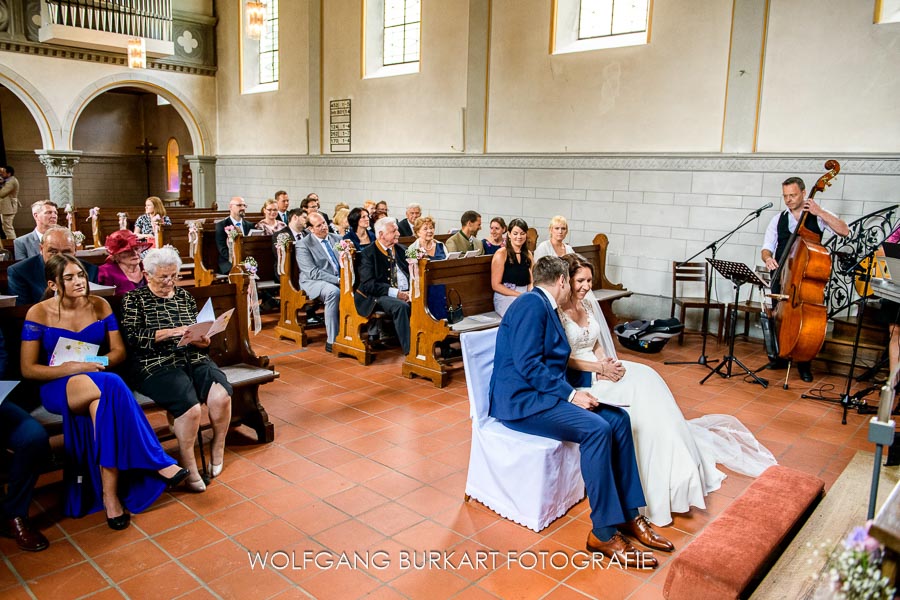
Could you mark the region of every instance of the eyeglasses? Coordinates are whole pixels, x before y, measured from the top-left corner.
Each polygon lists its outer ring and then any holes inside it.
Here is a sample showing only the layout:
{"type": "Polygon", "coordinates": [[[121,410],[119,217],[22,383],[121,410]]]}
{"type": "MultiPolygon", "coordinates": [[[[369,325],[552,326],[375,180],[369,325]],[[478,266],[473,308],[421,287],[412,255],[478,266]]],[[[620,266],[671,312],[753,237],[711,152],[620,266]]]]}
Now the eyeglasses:
{"type": "Polygon", "coordinates": [[[151,275],[150,278],[163,284],[169,284],[180,281],[182,277],[179,273],[174,275],[166,276],[162,277],[158,277],[154,275],[151,275]]]}

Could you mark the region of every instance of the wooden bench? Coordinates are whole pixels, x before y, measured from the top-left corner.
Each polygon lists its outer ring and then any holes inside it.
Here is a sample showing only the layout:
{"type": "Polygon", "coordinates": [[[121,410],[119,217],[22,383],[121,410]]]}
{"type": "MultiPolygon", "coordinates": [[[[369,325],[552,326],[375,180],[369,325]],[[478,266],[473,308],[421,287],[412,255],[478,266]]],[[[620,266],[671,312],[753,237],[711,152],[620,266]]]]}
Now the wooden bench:
{"type": "Polygon", "coordinates": [[[294,240],[288,240],[284,251],[283,270],[279,273],[280,281],[279,295],[280,299],[280,316],[279,321],[275,328],[275,332],[279,339],[291,339],[302,346],[306,346],[308,341],[305,324],[305,309],[310,303],[310,299],[299,287],[300,272],[295,255],[294,240]]]}
{"type": "Polygon", "coordinates": [[[370,345],[367,334],[363,336],[363,330],[367,328],[372,320],[380,317],[385,314],[376,310],[368,317],[358,314],[354,300],[354,275],[357,271],[358,253],[351,252],[340,256],[341,263],[340,276],[340,301],[339,305],[340,325],[338,334],[333,345],[333,353],[337,356],[344,355],[354,357],[363,365],[370,365],[374,357],[374,353],[370,345]],[[352,265],[347,264],[348,258],[352,265]]]}
{"type": "MultiPolygon", "coordinates": [[[[500,319],[493,309],[493,292],[490,279],[492,255],[471,258],[440,261],[421,260],[419,266],[421,294],[417,297],[412,295],[410,327],[411,331],[410,350],[402,366],[402,372],[405,377],[419,376],[430,380],[437,388],[446,385],[448,374],[445,368],[449,362],[445,357],[437,358],[434,351],[439,344],[464,332],[498,326],[500,319]],[[459,294],[466,318],[461,322],[451,326],[444,320],[436,320],[427,308],[427,291],[430,285],[443,284],[448,291],[453,289],[459,294]]],[[[633,294],[621,285],[610,282],[605,275],[605,268],[608,240],[606,234],[597,234],[592,245],[580,246],[573,249],[593,264],[595,273],[592,286],[611,329],[615,324],[615,316],[612,310],[613,300],[633,294]]]]}
{"type": "Polygon", "coordinates": [[[715,600],[744,598],[757,583],[789,539],[800,527],[824,495],[824,482],[817,477],[787,467],[772,466],[758,478],[688,545],[672,561],[663,591],[664,596],[670,600],[715,600]]]}

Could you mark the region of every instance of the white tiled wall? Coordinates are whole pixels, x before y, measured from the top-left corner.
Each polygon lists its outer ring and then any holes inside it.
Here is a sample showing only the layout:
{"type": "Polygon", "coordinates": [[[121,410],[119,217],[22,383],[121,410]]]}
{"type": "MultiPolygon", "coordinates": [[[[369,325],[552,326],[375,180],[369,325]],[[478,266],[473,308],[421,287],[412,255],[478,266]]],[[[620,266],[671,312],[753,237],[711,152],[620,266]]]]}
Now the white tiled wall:
{"type": "MultiPolygon", "coordinates": [[[[900,201],[900,157],[726,156],[595,156],[441,155],[437,156],[269,157],[220,156],[217,165],[217,199],[222,207],[232,195],[241,195],[255,209],[278,189],[288,189],[295,204],[309,192],[316,191],[329,212],[338,201],[360,206],[365,199],[387,200],[392,215],[402,217],[406,204],[415,201],[437,220],[439,232],[458,226],[459,215],[470,208],[481,212],[485,226],[492,216],[523,217],[546,239],[548,219],[558,214],[569,219],[571,244],[589,244],[596,232],[606,233],[610,239],[609,278],[636,292],[636,297],[616,304],[619,312],[631,316],[656,317],[668,314],[671,291],[671,261],[686,259],[739,224],[749,212],[771,201],[775,206],[719,247],[717,257],[754,265],[759,261],[759,250],[766,225],[782,204],[780,182],[790,175],[803,176],[809,188],[824,171],[822,166],[827,158],[840,159],[843,169],[832,186],[818,196],[822,204],[849,222],[869,212],[900,201]]],[[[717,283],[717,292],[721,300],[731,301],[732,289],[726,280],[717,283]]]]}

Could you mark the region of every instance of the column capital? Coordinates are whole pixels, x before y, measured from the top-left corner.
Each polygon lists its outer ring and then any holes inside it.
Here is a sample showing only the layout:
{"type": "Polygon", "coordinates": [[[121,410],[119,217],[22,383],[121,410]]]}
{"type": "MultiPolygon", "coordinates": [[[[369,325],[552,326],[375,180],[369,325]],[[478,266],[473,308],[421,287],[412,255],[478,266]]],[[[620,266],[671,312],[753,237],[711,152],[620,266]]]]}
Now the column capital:
{"type": "Polygon", "coordinates": [[[217,157],[213,155],[184,155],[184,159],[190,163],[209,164],[213,164],[217,161],[217,157]]]}
{"type": "Polygon", "coordinates": [[[48,176],[53,177],[72,177],[74,168],[78,163],[82,155],[81,151],[46,150],[42,149],[34,151],[38,156],[40,161],[45,168],[48,176]]]}

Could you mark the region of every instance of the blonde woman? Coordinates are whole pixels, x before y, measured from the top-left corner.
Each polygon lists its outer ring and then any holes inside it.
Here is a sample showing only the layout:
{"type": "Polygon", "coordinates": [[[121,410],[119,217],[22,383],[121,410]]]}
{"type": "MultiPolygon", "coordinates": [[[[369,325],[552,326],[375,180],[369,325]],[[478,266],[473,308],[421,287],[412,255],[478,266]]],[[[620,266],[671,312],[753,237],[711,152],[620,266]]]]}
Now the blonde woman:
{"type": "Polygon", "coordinates": [[[568,227],[566,219],[562,216],[557,215],[551,218],[549,226],[550,239],[540,243],[536,248],[534,254],[534,262],[544,256],[552,256],[561,257],[567,254],[573,253],[573,248],[564,241],[568,234],[568,227]]]}
{"type": "Polygon", "coordinates": [[[145,213],[137,218],[135,224],[134,233],[140,238],[152,237],[153,233],[153,221],[158,218],[163,225],[172,225],[171,221],[167,215],[163,202],[159,197],[152,196],[145,199],[145,213]]]}
{"type": "Polygon", "coordinates": [[[261,212],[264,218],[255,225],[255,229],[263,230],[267,235],[271,235],[288,226],[284,222],[278,218],[278,209],[275,199],[269,199],[264,202],[261,212]]]}
{"type": "Polygon", "coordinates": [[[417,218],[414,224],[413,230],[417,238],[409,247],[412,249],[420,249],[424,251],[426,257],[430,260],[441,260],[446,259],[447,254],[446,249],[443,243],[434,239],[435,229],[435,223],[432,217],[428,216],[417,218]]]}
{"type": "Polygon", "coordinates": [[[332,228],[334,232],[341,236],[345,235],[349,227],[348,216],[350,211],[346,204],[340,203],[344,205],[334,213],[332,228]]]}

